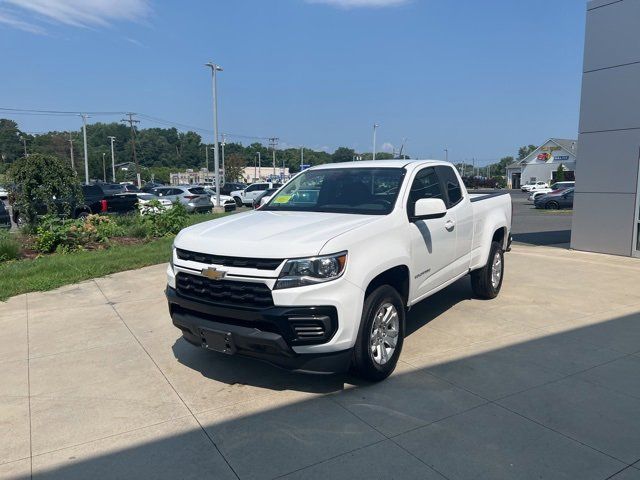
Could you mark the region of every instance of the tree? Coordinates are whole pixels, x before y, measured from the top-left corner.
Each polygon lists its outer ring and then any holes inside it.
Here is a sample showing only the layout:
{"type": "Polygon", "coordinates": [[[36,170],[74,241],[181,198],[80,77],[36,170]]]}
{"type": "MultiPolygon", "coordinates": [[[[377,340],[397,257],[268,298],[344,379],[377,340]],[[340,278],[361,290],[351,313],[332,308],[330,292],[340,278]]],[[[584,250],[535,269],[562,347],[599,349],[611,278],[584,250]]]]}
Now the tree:
{"type": "Polygon", "coordinates": [[[526,158],[528,156],[534,151],[538,148],[534,145],[530,145],[526,146],[521,146],[518,152],[518,160],[522,160],[526,158]]]}
{"type": "Polygon", "coordinates": [[[556,176],[555,181],[558,182],[563,182],[565,179],[565,167],[561,164],[560,164],[557,169],[556,172],[556,176]]]}
{"type": "Polygon", "coordinates": [[[344,147],[340,147],[331,155],[331,159],[333,163],[338,163],[349,162],[353,161],[356,154],[355,150],[348,148],[344,147]]]}
{"type": "Polygon", "coordinates": [[[8,163],[12,163],[23,155],[23,149],[20,138],[22,132],[18,129],[18,125],[15,121],[7,119],[0,119],[0,164],[8,163]]]}
{"type": "Polygon", "coordinates": [[[244,174],[245,160],[238,154],[234,153],[225,157],[225,176],[227,181],[234,182],[240,180],[244,180],[244,174]]]}
{"type": "Polygon", "coordinates": [[[51,155],[36,154],[15,161],[9,171],[9,177],[16,187],[12,193],[14,206],[18,209],[23,219],[30,225],[35,224],[38,214],[60,214],[67,215],[71,214],[74,207],[83,198],[79,180],[67,162],[51,155]]]}

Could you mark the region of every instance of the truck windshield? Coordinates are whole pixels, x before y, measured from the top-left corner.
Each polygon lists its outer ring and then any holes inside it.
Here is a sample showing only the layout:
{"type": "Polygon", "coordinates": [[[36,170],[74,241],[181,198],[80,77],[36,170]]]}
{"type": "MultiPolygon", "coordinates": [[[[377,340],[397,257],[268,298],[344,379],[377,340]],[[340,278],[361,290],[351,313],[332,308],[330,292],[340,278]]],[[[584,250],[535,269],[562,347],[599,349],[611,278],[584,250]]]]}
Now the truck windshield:
{"type": "Polygon", "coordinates": [[[347,168],[323,169],[306,171],[284,186],[261,210],[274,211],[298,211],[344,213],[371,215],[386,215],[392,211],[406,171],[402,168],[347,168]]]}

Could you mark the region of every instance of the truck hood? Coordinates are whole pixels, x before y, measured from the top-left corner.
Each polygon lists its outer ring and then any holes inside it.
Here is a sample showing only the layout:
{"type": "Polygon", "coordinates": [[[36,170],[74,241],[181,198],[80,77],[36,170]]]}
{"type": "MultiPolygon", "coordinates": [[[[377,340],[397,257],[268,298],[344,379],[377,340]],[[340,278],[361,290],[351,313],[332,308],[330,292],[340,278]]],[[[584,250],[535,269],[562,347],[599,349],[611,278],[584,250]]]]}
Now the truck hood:
{"type": "Polygon", "coordinates": [[[186,250],[219,255],[258,258],[291,258],[317,255],[328,241],[337,236],[375,221],[382,217],[375,216],[311,212],[287,212],[253,211],[233,215],[195,225],[185,229],[176,237],[175,246],[186,250]]]}

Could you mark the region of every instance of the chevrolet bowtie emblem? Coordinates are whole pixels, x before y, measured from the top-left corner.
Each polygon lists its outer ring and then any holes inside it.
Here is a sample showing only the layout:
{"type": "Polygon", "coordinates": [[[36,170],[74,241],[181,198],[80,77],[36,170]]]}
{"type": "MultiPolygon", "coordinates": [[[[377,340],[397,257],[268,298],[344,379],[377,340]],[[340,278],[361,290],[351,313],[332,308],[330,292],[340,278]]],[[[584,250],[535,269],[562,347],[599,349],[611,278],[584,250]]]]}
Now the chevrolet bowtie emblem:
{"type": "Polygon", "coordinates": [[[201,275],[213,280],[219,280],[223,279],[226,275],[227,272],[218,270],[214,267],[207,267],[207,268],[201,270],[201,275]]]}

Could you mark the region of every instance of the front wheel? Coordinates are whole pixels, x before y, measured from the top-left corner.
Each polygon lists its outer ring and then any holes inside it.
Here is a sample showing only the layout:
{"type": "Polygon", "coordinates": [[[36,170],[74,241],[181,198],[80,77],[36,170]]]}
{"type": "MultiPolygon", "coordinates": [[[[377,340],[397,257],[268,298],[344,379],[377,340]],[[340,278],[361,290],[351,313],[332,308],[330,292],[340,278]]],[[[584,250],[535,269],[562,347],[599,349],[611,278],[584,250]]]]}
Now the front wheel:
{"type": "Polygon", "coordinates": [[[395,368],[402,349],[405,331],[405,310],[404,303],[398,292],[390,286],[384,285],[379,287],[371,293],[365,299],[359,332],[354,351],[352,369],[357,376],[372,381],[381,381],[390,375],[395,368]]]}
{"type": "Polygon", "coordinates": [[[551,210],[557,210],[559,209],[559,205],[558,203],[554,201],[549,201],[545,206],[546,209],[551,210]]]}
{"type": "Polygon", "coordinates": [[[236,202],[236,206],[238,207],[242,207],[243,205],[243,203],[241,198],[236,196],[235,198],[234,196],[234,201],[236,202]]]}
{"type": "Polygon", "coordinates": [[[496,241],[492,242],[487,264],[482,268],[471,273],[471,282],[473,291],[476,296],[482,299],[493,299],[500,293],[504,275],[504,252],[501,244],[496,241]]]}

